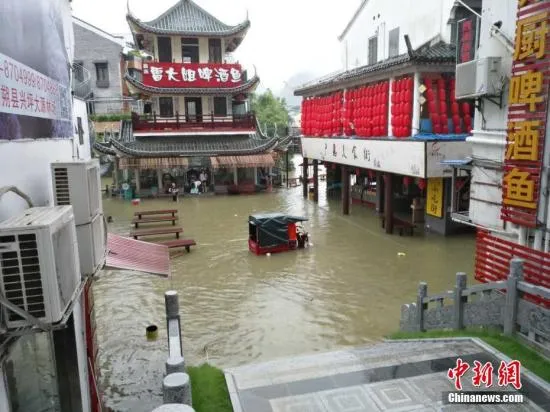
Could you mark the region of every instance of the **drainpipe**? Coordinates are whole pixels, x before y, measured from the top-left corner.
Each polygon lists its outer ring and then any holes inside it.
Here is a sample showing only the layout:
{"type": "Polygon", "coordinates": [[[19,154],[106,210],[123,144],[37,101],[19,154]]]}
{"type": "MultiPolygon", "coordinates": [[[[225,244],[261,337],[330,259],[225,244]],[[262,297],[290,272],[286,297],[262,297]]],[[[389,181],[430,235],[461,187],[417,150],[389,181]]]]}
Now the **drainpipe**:
{"type": "MultiPolygon", "coordinates": [[[[419,91],[420,83],[420,73],[416,70],[414,74],[413,99],[413,109],[411,130],[411,134],[414,135],[416,130],[418,134],[420,131],[420,95],[419,91]]],[[[390,119],[390,116],[387,118],[390,119]]]]}

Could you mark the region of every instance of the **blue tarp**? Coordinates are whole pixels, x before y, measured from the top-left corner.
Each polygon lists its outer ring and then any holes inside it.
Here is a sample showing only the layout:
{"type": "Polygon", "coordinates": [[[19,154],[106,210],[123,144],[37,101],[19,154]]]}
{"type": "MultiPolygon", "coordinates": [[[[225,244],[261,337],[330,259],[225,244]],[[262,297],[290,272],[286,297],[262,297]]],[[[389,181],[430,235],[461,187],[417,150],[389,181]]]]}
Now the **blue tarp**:
{"type": "Polygon", "coordinates": [[[455,141],[465,141],[468,136],[470,135],[466,134],[444,134],[422,133],[411,137],[411,139],[415,140],[432,141],[436,140],[455,141]]]}

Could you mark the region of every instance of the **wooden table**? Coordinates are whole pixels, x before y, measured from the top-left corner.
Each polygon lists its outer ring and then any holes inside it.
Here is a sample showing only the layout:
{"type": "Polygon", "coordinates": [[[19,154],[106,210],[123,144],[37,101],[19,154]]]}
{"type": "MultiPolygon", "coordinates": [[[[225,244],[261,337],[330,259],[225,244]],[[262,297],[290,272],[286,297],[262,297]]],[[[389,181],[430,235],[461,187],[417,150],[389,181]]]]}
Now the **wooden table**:
{"type": "Polygon", "coordinates": [[[131,230],[130,236],[137,240],[138,237],[149,236],[169,234],[176,234],[176,238],[179,239],[179,234],[183,232],[183,228],[179,227],[170,227],[166,228],[142,229],[131,230]]]}
{"type": "Polygon", "coordinates": [[[138,211],[134,213],[134,216],[137,216],[140,220],[143,216],[154,215],[164,215],[171,214],[173,218],[174,217],[178,211],[177,209],[168,209],[164,210],[156,210],[142,211],[138,211]]]}
{"type": "Polygon", "coordinates": [[[177,219],[178,221],[178,217],[170,216],[152,216],[154,217],[146,218],[148,217],[140,218],[134,218],[132,221],[133,224],[135,224],[135,228],[139,228],[139,224],[148,223],[170,222],[172,222],[172,225],[175,226],[175,223],[177,219]]]}

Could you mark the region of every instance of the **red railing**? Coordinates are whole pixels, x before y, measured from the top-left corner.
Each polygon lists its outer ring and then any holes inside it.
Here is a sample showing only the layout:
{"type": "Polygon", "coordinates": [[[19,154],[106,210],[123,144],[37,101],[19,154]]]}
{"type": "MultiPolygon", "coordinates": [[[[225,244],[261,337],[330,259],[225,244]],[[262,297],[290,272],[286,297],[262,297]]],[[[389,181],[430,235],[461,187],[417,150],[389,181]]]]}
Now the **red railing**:
{"type": "Polygon", "coordinates": [[[157,130],[172,131],[195,129],[213,129],[218,130],[222,129],[231,130],[254,130],[256,126],[255,115],[251,113],[240,115],[235,114],[224,116],[217,116],[213,114],[193,115],[182,115],[176,112],[176,115],[172,117],[161,117],[154,113],[149,116],[140,116],[134,113],[132,117],[133,131],[146,131],[157,130]]]}
{"type": "MultiPolygon", "coordinates": [[[[486,232],[481,230],[477,232],[475,267],[475,278],[481,282],[490,282],[504,280],[508,278],[510,263],[511,259],[515,257],[524,259],[524,280],[535,285],[539,285],[548,288],[550,287],[550,253],[546,253],[527,247],[493,236],[486,232]]],[[[531,296],[525,298],[550,308],[550,301],[539,297],[531,296]]]]}

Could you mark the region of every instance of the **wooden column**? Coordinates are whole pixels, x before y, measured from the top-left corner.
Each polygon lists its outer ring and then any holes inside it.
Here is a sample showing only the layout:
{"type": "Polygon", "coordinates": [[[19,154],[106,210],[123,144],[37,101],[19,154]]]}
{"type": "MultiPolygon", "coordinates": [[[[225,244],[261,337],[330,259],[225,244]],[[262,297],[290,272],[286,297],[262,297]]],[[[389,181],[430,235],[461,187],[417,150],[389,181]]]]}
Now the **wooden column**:
{"type": "Polygon", "coordinates": [[[314,189],[314,201],[318,203],[319,193],[319,184],[318,165],[318,160],[313,160],[313,169],[314,189]]]}
{"type": "Polygon", "coordinates": [[[376,210],[379,215],[383,214],[384,212],[384,183],[383,174],[380,172],[376,172],[376,210]]]}
{"type": "Polygon", "coordinates": [[[140,193],[141,189],[140,182],[140,170],[138,169],[134,169],[134,173],[136,184],[136,192],[139,193],[140,193]]]}
{"type": "Polygon", "coordinates": [[[342,181],[342,213],[345,215],[349,215],[350,211],[350,174],[346,166],[341,165],[341,171],[342,181]]]}
{"type": "Polygon", "coordinates": [[[308,159],[304,157],[303,160],[303,174],[302,172],[303,180],[303,197],[306,198],[308,197],[308,159]]]}
{"type": "Polygon", "coordinates": [[[234,168],[234,185],[238,185],[238,173],[236,165],[234,168]]]}
{"type": "Polygon", "coordinates": [[[392,174],[386,173],[384,176],[384,183],[385,191],[384,195],[385,199],[384,200],[385,226],[385,230],[387,234],[393,234],[393,193],[392,174]]]}
{"type": "Polygon", "coordinates": [[[115,189],[119,190],[119,175],[118,177],[119,170],[119,166],[118,168],[119,163],[119,159],[116,157],[114,158],[113,167],[113,182],[115,189]]]}
{"type": "Polygon", "coordinates": [[[289,151],[287,148],[286,155],[286,187],[288,188],[290,187],[289,182],[289,151]]]}
{"type": "Polygon", "coordinates": [[[158,169],[157,172],[157,178],[158,190],[158,194],[163,193],[163,181],[162,176],[163,178],[163,173],[161,169],[158,169]]]}

